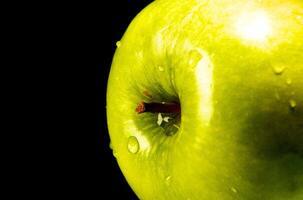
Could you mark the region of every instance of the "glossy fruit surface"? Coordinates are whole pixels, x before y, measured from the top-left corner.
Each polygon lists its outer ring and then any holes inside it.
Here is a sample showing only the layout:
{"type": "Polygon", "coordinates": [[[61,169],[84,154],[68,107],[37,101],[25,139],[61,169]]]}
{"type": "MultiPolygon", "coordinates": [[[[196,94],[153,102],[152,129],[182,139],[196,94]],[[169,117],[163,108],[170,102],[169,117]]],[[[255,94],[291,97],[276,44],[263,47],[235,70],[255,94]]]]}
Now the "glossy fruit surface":
{"type": "Polygon", "coordinates": [[[215,0],[211,1],[193,0],[157,0],[144,9],[133,21],[117,46],[108,82],[107,101],[107,116],[112,148],[121,169],[129,183],[140,199],[165,199],[232,200],[236,199],[245,200],[296,200],[303,199],[303,1],[297,0],[252,1],[244,0],[215,0]],[[148,102],[179,102],[181,107],[181,114],[165,113],[145,113],[139,114],[134,110],[141,101],[148,102]]]}

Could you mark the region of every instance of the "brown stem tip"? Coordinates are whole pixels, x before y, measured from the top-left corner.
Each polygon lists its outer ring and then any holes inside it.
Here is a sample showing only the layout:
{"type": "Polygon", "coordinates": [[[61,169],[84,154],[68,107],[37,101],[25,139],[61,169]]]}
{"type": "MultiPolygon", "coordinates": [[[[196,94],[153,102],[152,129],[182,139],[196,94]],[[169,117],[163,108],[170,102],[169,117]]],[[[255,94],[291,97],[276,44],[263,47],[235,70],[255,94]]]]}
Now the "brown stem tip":
{"type": "Polygon", "coordinates": [[[147,112],[156,113],[180,113],[181,111],[180,104],[178,103],[168,103],[164,102],[160,103],[150,102],[152,103],[148,103],[141,101],[137,106],[135,110],[138,114],[147,112]]]}

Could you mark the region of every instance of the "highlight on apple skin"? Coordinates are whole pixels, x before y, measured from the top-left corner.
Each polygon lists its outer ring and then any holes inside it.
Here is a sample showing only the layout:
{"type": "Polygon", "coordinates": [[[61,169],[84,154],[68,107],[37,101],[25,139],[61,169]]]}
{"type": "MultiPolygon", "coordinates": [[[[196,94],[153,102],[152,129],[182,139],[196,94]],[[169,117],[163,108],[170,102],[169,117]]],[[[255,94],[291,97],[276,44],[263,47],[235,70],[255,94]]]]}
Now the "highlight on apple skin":
{"type": "Polygon", "coordinates": [[[107,90],[107,119],[113,154],[129,184],[140,199],[213,200],[299,200],[303,198],[303,0],[294,0],[156,0],[139,13],[129,26],[117,47],[112,63],[107,90]]]}

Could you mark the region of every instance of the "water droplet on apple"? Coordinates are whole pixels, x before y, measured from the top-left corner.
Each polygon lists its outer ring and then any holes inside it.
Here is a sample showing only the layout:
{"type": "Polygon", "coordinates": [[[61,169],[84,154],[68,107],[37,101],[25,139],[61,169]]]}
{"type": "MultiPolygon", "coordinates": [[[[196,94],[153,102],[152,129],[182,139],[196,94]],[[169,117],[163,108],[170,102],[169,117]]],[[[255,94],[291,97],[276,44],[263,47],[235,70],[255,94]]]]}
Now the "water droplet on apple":
{"type": "Polygon", "coordinates": [[[109,147],[112,151],[114,157],[116,158],[117,157],[117,153],[113,148],[112,142],[110,142],[109,147]]]}
{"type": "Polygon", "coordinates": [[[289,77],[286,81],[286,84],[289,85],[293,82],[292,81],[289,77]]]}
{"type": "Polygon", "coordinates": [[[119,41],[116,42],[116,46],[118,49],[121,45],[121,42],[119,41]]]}
{"type": "Polygon", "coordinates": [[[190,57],[189,61],[189,65],[195,65],[201,60],[203,56],[199,50],[197,49],[193,49],[195,50],[191,50],[189,53],[189,59],[190,57]]]}
{"type": "Polygon", "coordinates": [[[130,153],[135,154],[139,151],[139,143],[136,137],[132,136],[131,135],[128,139],[128,145],[127,143],[128,150],[130,153]]]}
{"type": "Polygon", "coordinates": [[[114,149],[113,151],[113,155],[116,159],[117,157],[117,153],[114,149]]]}
{"type": "Polygon", "coordinates": [[[166,185],[170,185],[171,181],[171,176],[167,176],[165,179],[165,181],[166,185]]]}
{"type": "Polygon", "coordinates": [[[296,17],[296,19],[299,23],[303,24],[303,17],[299,15],[296,17]]]}
{"type": "Polygon", "coordinates": [[[275,74],[278,75],[282,75],[285,69],[285,66],[281,65],[275,65],[273,68],[275,74]]]}
{"type": "Polygon", "coordinates": [[[158,67],[158,70],[162,72],[163,70],[164,72],[164,69],[160,64],[158,67]]]}
{"type": "Polygon", "coordinates": [[[138,59],[142,60],[144,55],[143,56],[143,51],[137,51],[135,54],[138,59]]]}
{"type": "Polygon", "coordinates": [[[235,193],[237,193],[238,192],[236,188],[232,187],[231,186],[231,191],[235,193]]]}
{"type": "Polygon", "coordinates": [[[290,100],[289,101],[289,105],[291,109],[295,109],[295,108],[297,105],[296,101],[292,99],[290,100]]]}

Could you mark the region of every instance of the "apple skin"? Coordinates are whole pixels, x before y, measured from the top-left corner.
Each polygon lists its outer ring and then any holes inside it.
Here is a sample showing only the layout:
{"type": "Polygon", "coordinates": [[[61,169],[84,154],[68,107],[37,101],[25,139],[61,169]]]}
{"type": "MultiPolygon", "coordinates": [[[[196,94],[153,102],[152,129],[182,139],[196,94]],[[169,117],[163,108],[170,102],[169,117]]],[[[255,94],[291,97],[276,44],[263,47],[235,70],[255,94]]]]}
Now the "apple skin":
{"type": "Polygon", "coordinates": [[[113,61],[108,82],[107,97],[107,117],[112,149],[122,171],[128,182],[140,199],[145,199],[254,200],[303,200],[303,0],[250,1],[242,0],[214,0],[210,1],[190,0],[179,1],[157,0],[144,9],[132,22],[118,45],[113,61]],[[153,113],[138,114],[134,111],[140,101],[153,102],[166,102],[179,101],[181,106],[181,119],[178,131],[172,135],[165,134],[166,129],[157,124],[157,114],[153,113]]]}

